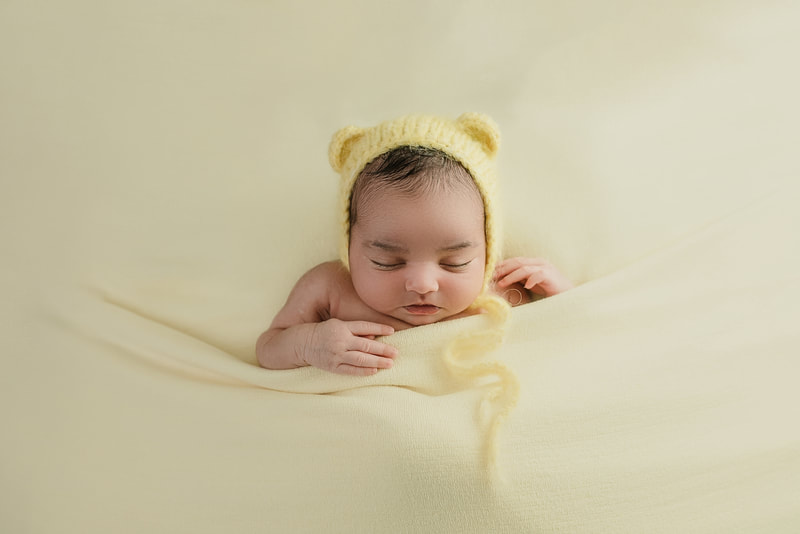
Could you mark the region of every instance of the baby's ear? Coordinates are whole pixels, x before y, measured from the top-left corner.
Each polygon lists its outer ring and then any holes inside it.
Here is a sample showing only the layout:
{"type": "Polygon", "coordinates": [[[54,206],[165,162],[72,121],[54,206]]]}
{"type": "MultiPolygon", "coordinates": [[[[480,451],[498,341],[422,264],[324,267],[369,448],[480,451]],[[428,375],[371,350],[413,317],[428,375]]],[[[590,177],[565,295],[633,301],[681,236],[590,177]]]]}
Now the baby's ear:
{"type": "Polygon", "coordinates": [[[337,172],[341,171],[354,143],[364,135],[364,129],[353,126],[347,126],[336,132],[331,141],[329,148],[329,159],[331,167],[337,172]]]}
{"type": "Polygon", "coordinates": [[[457,121],[470,136],[483,145],[486,152],[490,157],[495,157],[499,149],[500,139],[499,129],[492,119],[483,114],[472,112],[461,114],[457,121]]]}

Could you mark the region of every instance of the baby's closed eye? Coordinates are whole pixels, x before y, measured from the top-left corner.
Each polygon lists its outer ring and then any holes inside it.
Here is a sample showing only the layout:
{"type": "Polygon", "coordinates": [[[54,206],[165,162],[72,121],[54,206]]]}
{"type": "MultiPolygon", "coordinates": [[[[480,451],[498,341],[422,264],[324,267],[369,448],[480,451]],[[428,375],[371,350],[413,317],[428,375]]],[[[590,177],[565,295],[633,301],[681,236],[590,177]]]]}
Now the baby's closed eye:
{"type": "Polygon", "coordinates": [[[391,270],[396,269],[402,266],[404,262],[397,260],[388,260],[380,261],[371,259],[372,264],[377,268],[381,270],[391,270]]]}
{"type": "Polygon", "coordinates": [[[440,263],[442,267],[453,270],[465,269],[467,267],[472,263],[473,259],[466,260],[466,261],[454,259],[448,259],[450,260],[445,260],[440,263]]]}

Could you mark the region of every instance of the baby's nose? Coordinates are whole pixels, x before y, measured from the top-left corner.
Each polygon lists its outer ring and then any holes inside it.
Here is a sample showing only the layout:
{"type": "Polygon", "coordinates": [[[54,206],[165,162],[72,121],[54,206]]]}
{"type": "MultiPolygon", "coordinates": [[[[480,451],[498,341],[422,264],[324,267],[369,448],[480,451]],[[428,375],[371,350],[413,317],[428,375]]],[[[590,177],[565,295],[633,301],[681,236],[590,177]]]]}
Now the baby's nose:
{"type": "Polygon", "coordinates": [[[438,290],[438,283],[434,269],[427,266],[419,266],[409,270],[409,275],[406,280],[406,290],[420,294],[424,294],[434,292],[438,290]]]}

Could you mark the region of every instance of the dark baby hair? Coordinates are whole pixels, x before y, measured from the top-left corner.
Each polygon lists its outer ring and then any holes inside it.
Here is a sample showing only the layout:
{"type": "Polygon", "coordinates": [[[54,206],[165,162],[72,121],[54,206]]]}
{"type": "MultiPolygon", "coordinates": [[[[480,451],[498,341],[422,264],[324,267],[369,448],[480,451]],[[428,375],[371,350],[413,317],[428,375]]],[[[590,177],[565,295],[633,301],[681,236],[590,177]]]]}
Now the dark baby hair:
{"type": "Polygon", "coordinates": [[[411,196],[420,196],[436,191],[446,190],[451,191],[466,191],[481,198],[478,188],[469,172],[456,160],[444,152],[430,147],[414,146],[400,146],[376,157],[367,164],[359,175],[353,187],[349,205],[349,220],[351,229],[357,220],[359,206],[369,201],[377,192],[387,189],[411,196]]]}

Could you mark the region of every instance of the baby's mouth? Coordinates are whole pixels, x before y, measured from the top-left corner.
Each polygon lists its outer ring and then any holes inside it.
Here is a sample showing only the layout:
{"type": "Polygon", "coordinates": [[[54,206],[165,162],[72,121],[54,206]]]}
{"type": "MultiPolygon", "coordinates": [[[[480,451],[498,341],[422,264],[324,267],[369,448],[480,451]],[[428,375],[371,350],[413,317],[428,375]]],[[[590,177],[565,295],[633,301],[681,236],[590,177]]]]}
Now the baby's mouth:
{"type": "Polygon", "coordinates": [[[426,304],[417,304],[415,305],[404,306],[404,309],[413,315],[432,315],[438,312],[440,308],[438,306],[426,304]]]}

